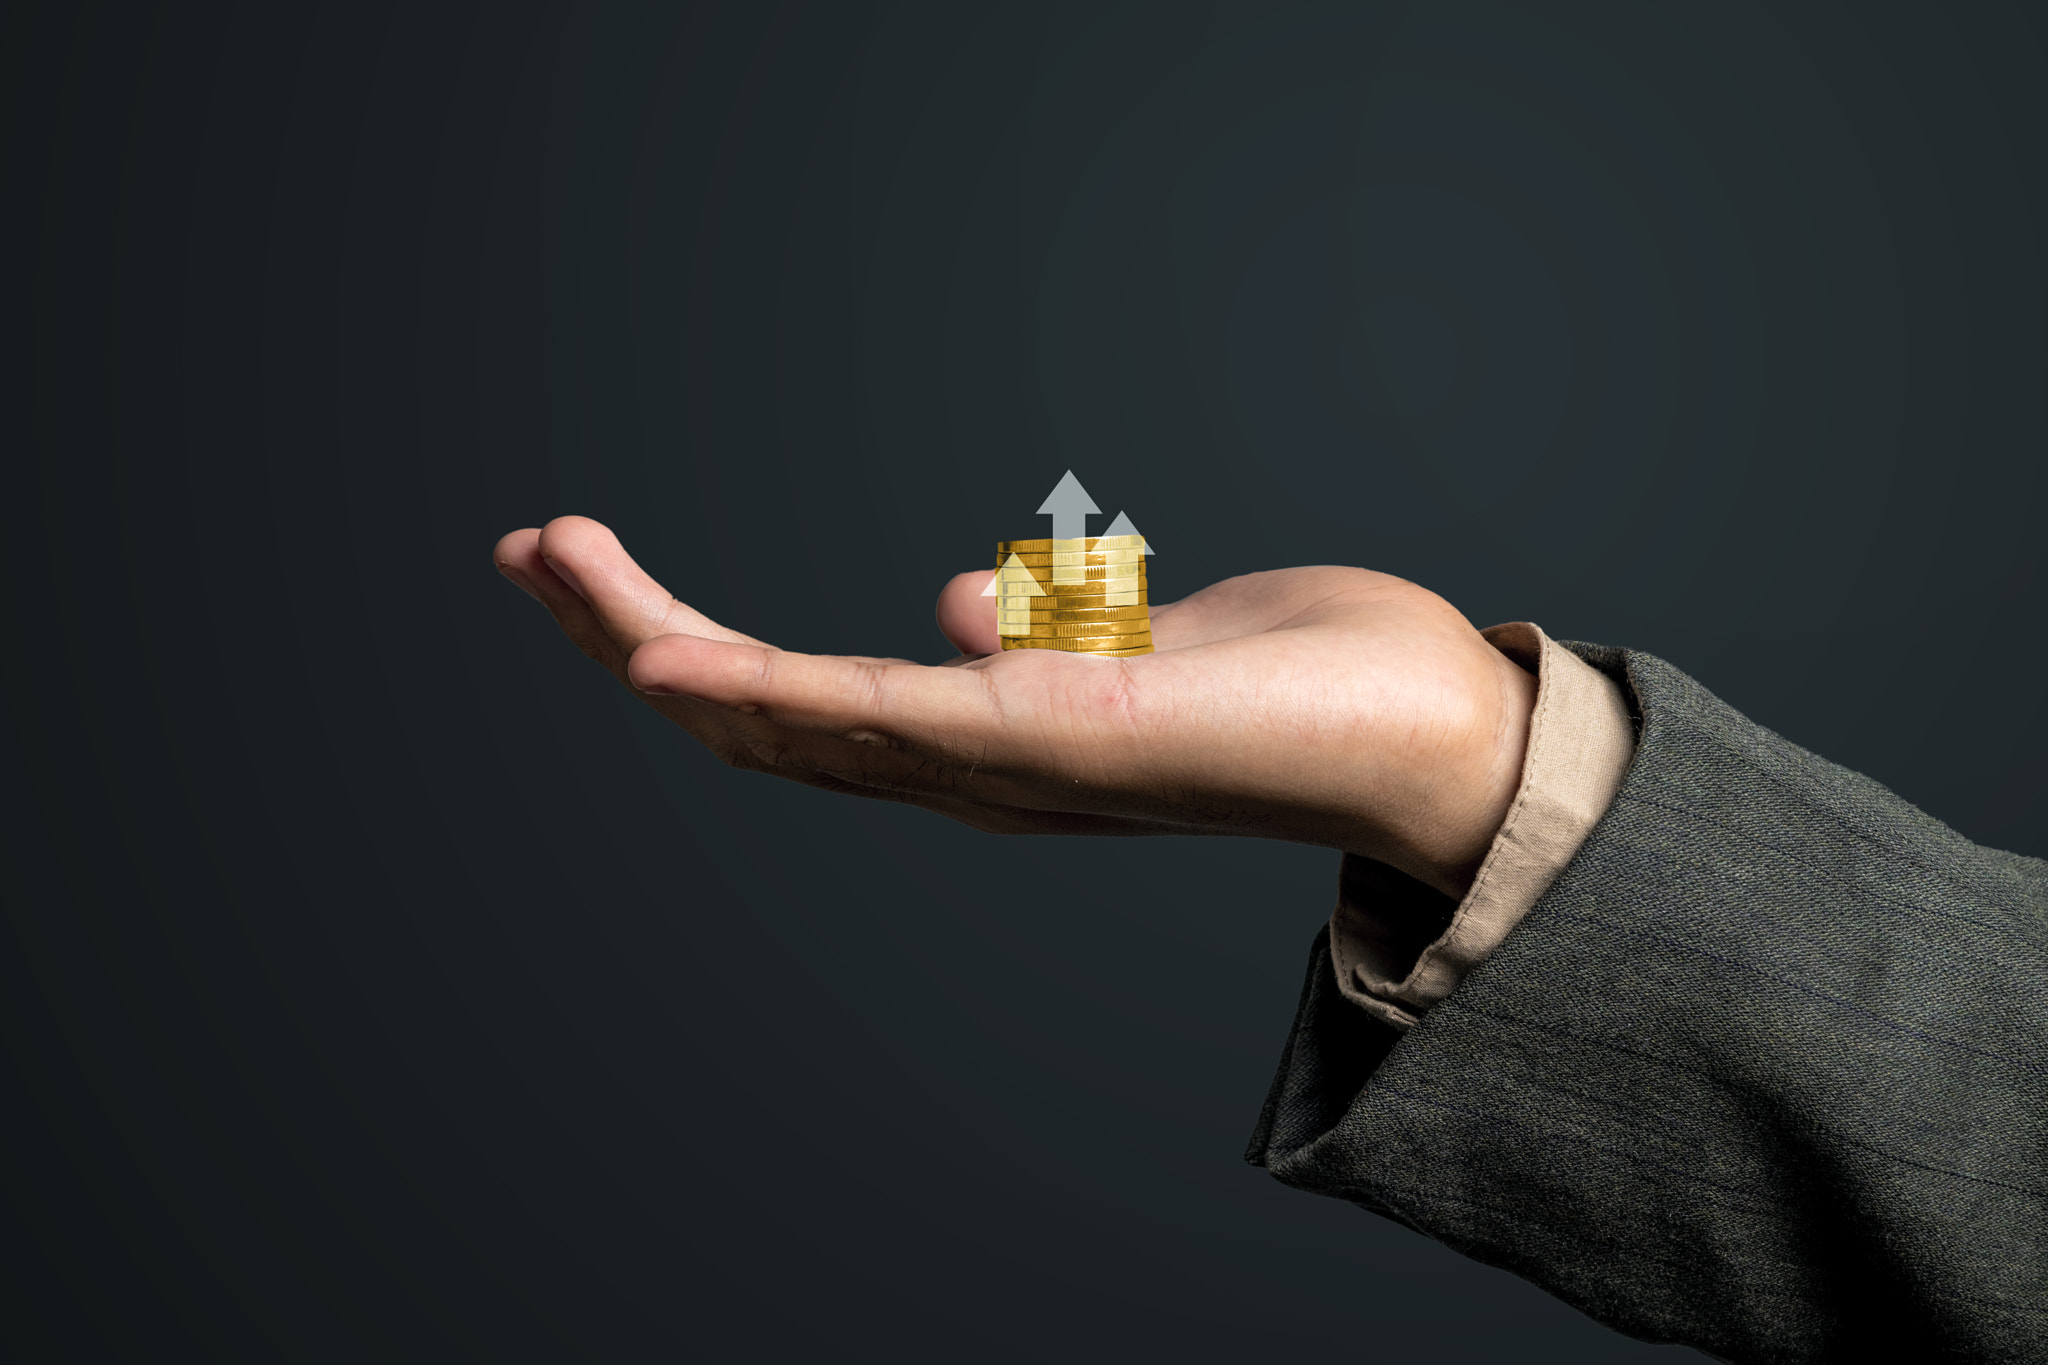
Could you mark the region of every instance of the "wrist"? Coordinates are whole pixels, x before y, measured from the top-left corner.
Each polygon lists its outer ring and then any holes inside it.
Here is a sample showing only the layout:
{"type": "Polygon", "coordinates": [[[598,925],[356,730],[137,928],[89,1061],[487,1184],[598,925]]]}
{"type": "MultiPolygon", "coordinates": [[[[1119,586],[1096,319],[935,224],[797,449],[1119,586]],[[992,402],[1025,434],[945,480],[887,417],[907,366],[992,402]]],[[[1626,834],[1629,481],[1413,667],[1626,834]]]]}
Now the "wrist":
{"type": "Polygon", "coordinates": [[[1472,682],[1466,690],[1468,710],[1458,723],[1445,727],[1445,740],[1417,758],[1409,777],[1411,793],[1390,833],[1394,836],[1389,849],[1346,848],[1388,863],[1420,881],[1457,899],[1465,896],[1505,822],[1521,786],[1538,692],[1538,678],[1473,634],[1472,682]]]}

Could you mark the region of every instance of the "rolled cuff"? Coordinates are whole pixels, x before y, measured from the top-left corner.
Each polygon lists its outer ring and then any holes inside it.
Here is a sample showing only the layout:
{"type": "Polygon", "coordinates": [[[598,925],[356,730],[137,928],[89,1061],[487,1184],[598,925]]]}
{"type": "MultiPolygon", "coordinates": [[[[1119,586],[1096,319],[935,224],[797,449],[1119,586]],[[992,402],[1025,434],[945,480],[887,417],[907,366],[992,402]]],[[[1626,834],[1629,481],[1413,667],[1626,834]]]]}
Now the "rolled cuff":
{"type": "Polygon", "coordinates": [[[1636,724],[1620,686],[1555,643],[1532,623],[1510,623],[1481,632],[1488,642],[1539,679],[1518,793],[1469,891],[1459,902],[1375,861],[1347,854],[1340,874],[1340,900],[1329,924],[1330,949],[1339,990],[1345,998],[1397,1028],[1406,1029],[1497,948],[1568,864],[1607,809],[1628,770],[1636,745],[1636,724]]]}

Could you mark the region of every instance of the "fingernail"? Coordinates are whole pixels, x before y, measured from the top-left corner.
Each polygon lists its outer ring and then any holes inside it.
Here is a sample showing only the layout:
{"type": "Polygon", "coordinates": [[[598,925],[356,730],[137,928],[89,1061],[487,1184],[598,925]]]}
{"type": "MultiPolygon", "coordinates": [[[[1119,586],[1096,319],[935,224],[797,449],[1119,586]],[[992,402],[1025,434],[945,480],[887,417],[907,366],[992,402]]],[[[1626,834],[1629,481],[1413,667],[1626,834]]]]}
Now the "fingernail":
{"type": "Polygon", "coordinates": [[[637,685],[639,690],[648,695],[679,695],[676,690],[657,683],[655,684],[637,685]]]}
{"type": "Polygon", "coordinates": [[[557,560],[551,557],[546,557],[545,562],[554,573],[579,596],[587,597],[576,578],[569,568],[557,560]]]}
{"type": "Polygon", "coordinates": [[[517,587],[538,602],[542,600],[526,576],[508,563],[500,561],[497,566],[499,572],[517,587]]]}

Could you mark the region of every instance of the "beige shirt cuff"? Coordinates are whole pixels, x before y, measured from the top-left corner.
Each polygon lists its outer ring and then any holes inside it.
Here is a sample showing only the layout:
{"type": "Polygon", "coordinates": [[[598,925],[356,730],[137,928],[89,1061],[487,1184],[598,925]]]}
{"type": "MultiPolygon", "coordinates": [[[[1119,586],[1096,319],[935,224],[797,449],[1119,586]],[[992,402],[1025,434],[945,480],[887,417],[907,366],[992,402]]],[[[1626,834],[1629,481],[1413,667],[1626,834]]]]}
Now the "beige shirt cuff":
{"type": "Polygon", "coordinates": [[[1330,944],[1339,987],[1345,997],[1387,1022],[1405,1030],[1496,949],[1559,875],[1606,811],[1633,757],[1637,733],[1627,700],[1616,683],[1559,646],[1531,623],[1511,623],[1481,632],[1490,644],[1539,678],[1519,791],[1468,893],[1458,904],[1383,864],[1346,854],[1338,906],[1329,923],[1330,944]]]}

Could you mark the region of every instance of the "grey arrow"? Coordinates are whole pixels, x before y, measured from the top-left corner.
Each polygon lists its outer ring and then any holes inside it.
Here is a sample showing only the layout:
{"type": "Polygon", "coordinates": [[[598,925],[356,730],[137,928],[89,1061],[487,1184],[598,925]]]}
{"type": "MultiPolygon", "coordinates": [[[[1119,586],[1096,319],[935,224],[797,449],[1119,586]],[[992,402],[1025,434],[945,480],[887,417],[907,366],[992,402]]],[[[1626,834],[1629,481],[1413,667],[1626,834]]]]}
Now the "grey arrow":
{"type": "Polygon", "coordinates": [[[1152,555],[1153,551],[1130,520],[1127,513],[1120,511],[1110,526],[1100,534],[1102,539],[1120,536],[1138,536],[1141,541],[1141,554],[1152,555]]]}
{"type": "Polygon", "coordinates": [[[1084,538],[1086,534],[1086,515],[1101,512],[1069,469],[1038,510],[1039,514],[1053,516],[1053,538],[1059,540],[1084,538]]]}

